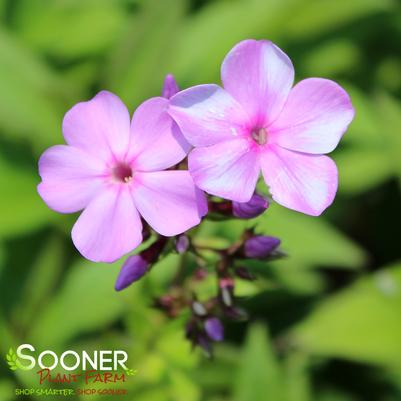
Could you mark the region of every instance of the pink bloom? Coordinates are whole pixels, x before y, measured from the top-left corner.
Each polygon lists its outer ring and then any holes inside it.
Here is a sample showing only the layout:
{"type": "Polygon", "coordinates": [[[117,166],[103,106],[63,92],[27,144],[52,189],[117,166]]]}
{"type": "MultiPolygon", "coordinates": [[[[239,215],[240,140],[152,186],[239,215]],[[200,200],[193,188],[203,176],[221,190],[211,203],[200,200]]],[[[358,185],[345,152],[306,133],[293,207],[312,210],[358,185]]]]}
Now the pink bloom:
{"type": "Polygon", "coordinates": [[[319,78],[305,79],[293,87],[294,71],[291,61],[278,47],[268,41],[245,40],[236,45],[228,54],[222,64],[221,73],[224,89],[216,85],[199,85],[180,92],[171,98],[169,112],[178,124],[187,140],[196,147],[189,155],[189,169],[196,185],[211,194],[240,202],[248,202],[252,197],[261,170],[275,201],[286,207],[311,215],[319,215],[332,203],[337,189],[337,169],[334,162],[324,154],[334,149],[353,118],[354,112],[349,96],[339,85],[332,81],[319,78]]]}
{"type": "Polygon", "coordinates": [[[154,230],[165,236],[177,235],[198,224],[207,207],[203,194],[195,187],[188,171],[161,171],[181,161],[187,154],[189,147],[177,126],[166,111],[169,100],[159,97],[150,99],[140,105],[134,114],[131,123],[128,110],[118,97],[106,91],[102,91],[91,100],[77,104],[66,114],[63,123],[63,134],[68,145],[57,145],[46,150],[39,160],[39,171],[42,181],[38,187],[39,194],[50,208],[62,213],[72,213],[84,209],[71,231],[73,242],[82,255],[93,261],[113,262],[136,247],[142,242],[141,215],[154,230]]]}

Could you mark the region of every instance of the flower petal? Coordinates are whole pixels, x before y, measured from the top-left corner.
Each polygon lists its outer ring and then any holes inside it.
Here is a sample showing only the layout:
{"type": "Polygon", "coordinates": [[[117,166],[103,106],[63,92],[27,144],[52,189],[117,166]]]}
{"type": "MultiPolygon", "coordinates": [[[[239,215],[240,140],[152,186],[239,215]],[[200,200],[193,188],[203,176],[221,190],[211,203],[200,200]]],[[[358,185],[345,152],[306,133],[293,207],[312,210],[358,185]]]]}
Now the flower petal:
{"type": "Polygon", "coordinates": [[[187,140],[194,146],[207,146],[215,144],[225,140],[231,139],[243,134],[244,128],[248,120],[248,118],[240,104],[224,90],[216,85],[198,85],[182,91],[177,94],[170,99],[169,113],[178,124],[187,140]]]}
{"type": "Polygon", "coordinates": [[[152,228],[160,234],[166,236],[171,236],[179,234],[199,224],[202,216],[206,214],[207,210],[207,204],[203,193],[197,188],[196,188],[188,171],[179,171],[168,171],[141,173],[135,174],[135,186],[133,190],[134,203],[144,219],[149,223],[152,228]]]}
{"type": "Polygon", "coordinates": [[[271,136],[273,141],[281,146],[291,150],[315,154],[321,154],[330,152],[335,148],[354,116],[354,110],[347,92],[333,81],[319,78],[310,78],[299,82],[291,91],[282,112],[277,120],[273,123],[271,136]]]}
{"type": "Polygon", "coordinates": [[[146,101],[140,105],[134,113],[131,125],[131,138],[129,150],[126,158],[128,161],[135,159],[134,164],[134,168],[140,171],[153,171],[162,170],[172,166],[178,163],[185,158],[190,148],[190,146],[183,136],[177,125],[167,112],[168,100],[160,97],[156,97],[146,101]]]}
{"type": "Polygon", "coordinates": [[[295,152],[284,149],[276,145],[270,145],[260,156],[263,175],[266,182],[270,189],[273,199],[280,204],[286,207],[309,215],[318,216],[333,202],[337,190],[338,182],[338,172],[335,164],[328,156],[309,155],[295,152]]]}
{"type": "Polygon", "coordinates": [[[106,188],[97,196],[93,200],[82,213],[72,229],[72,238],[75,245],[81,254],[88,259],[97,262],[112,262],[118,259],[138,246],[142,240],[142,224],[138,213],[134,205],[129,186],[121,185],[113,185],[106,188]]]}
{"type": "Polygon", "coordinates": [[[42,155],[39,161],[39,171],[42,181],[38,187],[38,192],[47,205],[52,209],[62,213],[70,213],[78,211],[86,207],[101,186],[103,170],[103,163],[86,152],[74,147],[63,145],[56,145],[46,150],[42,155]]]}
{"type": "Polygon", "coordinates": [[[270,41],[245,40],[236,45],[227,55],[222,63],[221,75],[224,88],[245,108],[253,120],[254,125],[266,126],[274,120],[282,109],[292,86],[294,78],[294,69],[291,61],[288,56],[270,41]]]}
{"type": "Polygon", "coordinates": [[[88,101],[79,103],[72,107],[66,114],[63,121],[63,132],[66,142],[70,145],[77,147],[108,161],[114,157],[120,158],[125,155],[129,141],[130,125],[130,117],[127,108],[117,96],[107,91],[101,91],[92,99],[88,101]]]}
{"type": "Polygon", "coordinates": [[[193,149],[189,156],[189,169],[196,185],[200,188],[211,194],[239,202],[246,202],[250,200],[254,192],[260,171],[259,156],[257,149],[246,139],[237,139],[229,141],[221,142],[212,146],[193,149]]]}

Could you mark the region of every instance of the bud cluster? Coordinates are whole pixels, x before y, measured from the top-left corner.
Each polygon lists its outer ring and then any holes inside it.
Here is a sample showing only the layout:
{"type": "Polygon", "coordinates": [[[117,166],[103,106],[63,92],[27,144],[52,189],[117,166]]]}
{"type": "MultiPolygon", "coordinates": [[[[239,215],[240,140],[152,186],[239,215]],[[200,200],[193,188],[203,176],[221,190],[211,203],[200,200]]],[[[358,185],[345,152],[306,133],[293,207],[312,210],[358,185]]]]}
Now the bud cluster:
{"type": "MultiPolygon", "coordinates": [[[[121,291],[147,274],[155,263],[167,253],[174,251],[181,255],[191,253],[201,264],[184,280],[173,283],[166,294],[160,296],[154,300],[153,306],[161,311],[170,318],[178,317],[184,310],[190,310],[190,315],[185,327],[185,336],[191,343],[193,347],[199,346],[208,357],[212,356],[213,343],[222,341],[224,337],[223,320],[239,321],[248,319],[248,313],[238,305],[235,293],[235,283],[237,279],[252,281],[256,280],[256,274],[240,262],[249,259],[255,259],[268,261],[285,255],[278,249],[281,242],[278,238],[255,234],[254,229],[246,229],[236,243],[225,249],[217,249],[199,246],[191,240],[191,234],[187,232],[173,238],[169,238],[158,235],[155,240],[149,247],[137,254],[128,257],[122,267],[115,285],[116,291],[121,291]],[[216,294],[208,299],[200,301],[196,294],[196,285],[212,273],[202,258],[202,254],[205,250],[214,252],[218,257],[218,261],[214,267],[213,272],[216,276],[216,294]]],[[[256,193],[247,204],[239,204],[235,202],[217,201],[209,199],[209,207],[213,214],[212,218],[217,219],[238,218],[242,219],[256,217],[265,211],[268,206],[268,200],[256,193]]],[[[149,231],[150,227],[144,223],[145,231],[149,231]]]]}
{"type": "MultiPolygon", "coordinates": [[[[154,299],[153,306],[161,311],[170,318],[178,317],[184,310],[189,310],[190,314],[185,329],[185,335],[194,347],[199,346],[207,355],[211,357],[213,348],[212,344],[223,340],[224,336],[223,320],[232,320],[236,321],[247,319],[248,313],[238,305],[235,293],[236,279],[252,281],[256,279],[256,275],[245,266],[244,260],[255,259],[268,261],[285,255],[278,249],[281,242],[278,238],[256,234],[252,228],[244,231],[238,240],[226,249],[217,249],[201,246],[191,239],[197,228],[170,238],[166,237],[156,233],[156,238],[147,248],[136,254],[128,257],[124,263],[115,284],[115,290],[121,291],[140,279],[148,273],[156,262],[165,255],[174,251],[183,256],[188,253],[193,255],[198,262],[198,267],[188,276],[184,279],[179,278],[182,272],[178,272],[167,292],[154,299]],[[216,293],[208,299],[199,300],[196,291],[196,286],[213,272],[216,277],[216,293]],[[204,251],[213,252],[217,257],[217,261],[212,268],[203,256],[204,251]]],[[[255,192],[249,201],[244,203],[217,199],[207,194],[208,213],[202,220],[251,219],[256,218],[267,210],[269,206],[269,200],[264,196],[255,192]]],[[[167,75],[163,89],[163,97],[169,98],[180,90],[172,76],[167,75]]],[[[149,239],[153,230],[146,222],[142,220],[143,230],[142,235],[144,239],[149,239]]],[[[186,268],[185,263],[181,268],[186,268]]]]}

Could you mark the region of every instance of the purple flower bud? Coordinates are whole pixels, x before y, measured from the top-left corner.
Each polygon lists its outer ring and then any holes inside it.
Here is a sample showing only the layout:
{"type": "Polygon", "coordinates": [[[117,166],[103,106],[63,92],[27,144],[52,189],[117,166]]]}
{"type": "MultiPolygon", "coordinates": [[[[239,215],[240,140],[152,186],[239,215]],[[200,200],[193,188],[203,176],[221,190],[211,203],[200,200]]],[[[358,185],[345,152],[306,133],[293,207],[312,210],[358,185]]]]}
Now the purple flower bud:
{"type": "Polygon", "coordinates": [[[269,203],[267,199],[259,194],[255,193],[249,201],[244,203],[236,202],[232,202],[232,211],[233,215],[239,218],[246,219],[255,218],[261,214],[269,207],[269,203]]]}
{"type": "Polygon", "coordinates": [[[180,90],[172,74],[168,74],[165,78],[162,91],[162,97],[169,99],[173,96],[180,91],[180,90]]]}
{"type": "Polygon", "coordinates": [[[176,240],[176,249],[179,254],[181,254],[187,251],[189,247],[190,244],[189,239],[185,234],[178,236],[176,240]]]}
{"type": "Polygon", "coordinates": [[[268,257],[272,252],[276,250],[281,243],[280,239],[274,237],[266,236],[254,236],[246,241],[244,245],[244,253],[246,257],[251,258],[262,259],[268,257]]]}
{"type": "Polygon", "coordinates": [[[224,309],[224,316],[230,319],[238,321],[243,321],[248,319],[249,318],[248,314],[243,308],[237,307],[228,307],[224,309]]]}
{"type": "Polygon", "coordinates": [[[199,335],[196,342],[203,350],[208,358],[211,358],[212,356],[212,347],[210,342],[207,338],[206,336],[200,335],[199,335]]]}
{"type": "Polygon", "coordinates": [[[205,321],[205,330],[209,338],[214,341],[222,341],[224,337],[224,328],[221,322],[218,318],[210,318],[205,321]]]}
{"type": "Polygon", "coordinates": [[[235,268],[235,274],[242,279],[252,281],[256,279],[256,278],[246,267],[242,266],[235,268]]]}
{"type": "Polygon", "coordinates": [[[149,264],[146,260],[139,255],[133,255],[128,257],[124,263],[119,274],[115,284],[115,290],[120,291],[127,287],[134,282],[140,279],[148,270],[149,264]]]}

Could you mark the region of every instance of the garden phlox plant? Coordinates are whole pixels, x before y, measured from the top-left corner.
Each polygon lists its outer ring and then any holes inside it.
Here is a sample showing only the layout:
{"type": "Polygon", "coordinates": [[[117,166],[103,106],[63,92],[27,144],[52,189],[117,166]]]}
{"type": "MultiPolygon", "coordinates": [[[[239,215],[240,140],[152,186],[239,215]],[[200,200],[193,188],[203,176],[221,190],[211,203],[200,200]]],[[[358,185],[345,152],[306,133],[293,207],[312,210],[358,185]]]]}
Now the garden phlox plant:
{"type": "Polygon", "coordinates": [[[175,281],[167,293],[155,299],[154,305],[170,317],[176,317],[185,306],[192,310],[186,326],[186,337],[211,355],[211,343],[224,339],[224,329],[221,319],[244,319],[248,315],[237,303],[235,295],[235,278],[254,280],[255,276],[241,261],[248,259],[267,261],[285,256],[278,238],[258,233],[257,228],[248,226],[237,241],[225,249],[206,247],[206,251],[215,253],[218,261],[214,266],[217,279],[217,294],[205,300],[198,300],[193,284],[211,274],[207,258],[203,258],[204,247],[193,241],[193,229],[205,219],[253,219],[265,212],[273,200],[285,207],[317,217],[333,202],[338,186],[338,176],[336,164],[326,154],[334,150],[355,115],[348,93],[336,83],[322,78],[306,78],[294,85],[294,68],[288,56],[271,41],[245,40],[234,46],[224,59],[221,69],[222,88],[215,84],[198,85],[181,91],[172,75],[166,75],[161,97],[155,97],[145,101],[135,110],[131,121],[128,109],[116,95],[103,90],[90,100],[73,106],[64,117],[62,129],[66,145],[56,145],[45,151],[39,161],[39,173],[42,180],[38,187],[39,194],[49,207],[60,213],[82,212],[72,230],[72,239],[79,252],[90,261],[112,262],[133,251],[145,240],[151,240],[146,248],[127,257],[116,280],[115,289],[121,291],[147,274],[156,262],[170,252],[191,254],[198,265],[192,274],[175,281]],[[269,190],[269,194],[255,191],[261,173],[269,190]],[[190,282],[191,292],[184,288],[190,282]]]}

